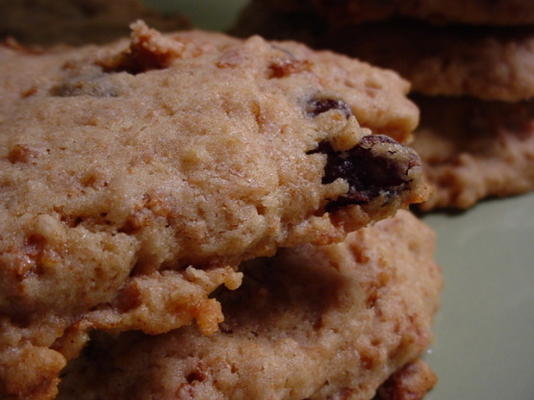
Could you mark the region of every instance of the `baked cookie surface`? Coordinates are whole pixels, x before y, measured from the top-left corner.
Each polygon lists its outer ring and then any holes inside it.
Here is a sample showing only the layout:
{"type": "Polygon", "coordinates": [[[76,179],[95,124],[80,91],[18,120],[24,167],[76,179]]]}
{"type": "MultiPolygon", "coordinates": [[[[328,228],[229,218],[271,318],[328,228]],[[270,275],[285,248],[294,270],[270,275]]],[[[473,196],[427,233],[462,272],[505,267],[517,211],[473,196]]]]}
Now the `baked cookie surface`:
{"type": "Polygon", "coordinates": [[[258,37],[243,42],[220,34],[192,32],[163,36],[140,22],[134,24],[132,38],[103,47],[59,49],[38,53],[20,47],[0,49],[0,133],[0,327],[0,392],[21,397],[49,398],[54,395],[60,369],[83,347],[89,329],[121,331],[138,330],[154,335],[194,322],[204,334],[214,333],[222,319],[220,304],[208,295],[222,284],[234,290],[242,278],[235,268],[242,260],[271,255],[279,248],[306,243],[327,243],[341,240],[347,232],[394,213],[398,208],[423,199],[426,192],[420,160],[412,150],[374,131],[406,140],[417,121],[417,108],[404,96],[409,86],[395,74],[328,52],[316,53],[297,43],[269,43],[258,37]]]}
{"type": "Polygon", "coordinates": [[[420,359],[406,365],[402,368],[394,373],[378,390],[374,400],[422,400],[430,390],[434,387],[437,382],[437,377],[427,364],[420,359]]]}
{"type": "Polygon", "coordinates": [[[258,0],[261,2],[277,10],[286,11],[311,11],[334,24],[351,24],[379,20],[396,16],[409,17],[422,19],[435,24],[453,23],[484,25],[524,25],[534,23],[534,4],[529,0],[471,0],[466,2],[459,0],[340,0],[333,1],[329,0],[258,0]]]}
{"type": "Polygon", "coordinates": [[[512,102],[531,99],[534,95],[534,27],[477,27],[453,25],[447,26],[433,26],[409,20],[395,20],[342,27],[327,25],[311,13],[284,13],[276,12],[255,1],[244,11],[234,30],[240,37],[258,33],[270,39],[288,38],[305,42],[315,48],[328,48],[385,68],[393,69],[411,82],[413,91],[427,95],[470,96],[481,99],[512,102]]]}
{"type": "Polygon", "coordinates": [[[421,208],[427,211],[436,208],[469,208],[483,198],[495,196],[502,197],[527,192],[534,189],[532,178],[532,121],[534,114],[531,104],[534,93],[534,39],[532,27],[501,28],[458,26],[432,26],[412,21],[394,20],[348,27],[329,27],[315,15],[303,12],[275,11],[256,0],[244,11],[235,29],[236,34],[247,36],[254,32],[260,32],[271,38],[287,37],[304,41],[317,48],[328,47],[383,67],[392,68],[412,82],[413,91],[419,93],[413,99],[421,109],[421,126],[416,132],[414,146],[426,165],[427,176],[434,185],[435,192],[421,208]]]}
{"type": "Polygon", "coordinates": [[[320,47],[332,47],[337,51],[396,71],[411,82],[413,91],[426,95],[469,96],[480,99],[513,102],[531,99],[534,95],[534,27],[507,28],[463,27],[459,26],[441,27],[426,26],[412,22],[389,21],[384,23],[368,24],[337,31],[323,37],[320,47]],[[341,39],[350,36],[350,41],[341,39]],[[372,41],[363,38],[373,37],[372,41]]]}
{"type": "Polygon", "coordinates": [[[140,0],[18,0],[0,0],[0,39],[11,37],[24,44],[41,45],[55,45],[62,44],[77,45],[93,43],[105,43],[125,36],[129,33],[128,24],[137,19],[141,18],[155,28],[165,31],[184,29],[190,27],[189,22],[184,18],[176,14],[167,16],[159,14],[144,7],[140,0]]]}
{"type": "MultiPolygon", "coordinates": [[[[65,376],[59,399],[176,399],[326,399],[330,398],[371,399],[380,385],[393,373],[417,358],[429,346],[431,318],[436,309],[441,285],[440,270],[433,261],[434,235],[430,228],[406,211],[399,211],[396,216],[350,234],[343,243],[320,247],[309,245],[283,251],[272,259],[255,260],[245,267],[245,283],[236,291],[219,294],[226,317],[220,333],[208,337],[199,335],[189,327],[155,337],[129,333],[116,337],[96,336],[81,358],[72,364],[65,376]]],[[[431,372],[420,366],[413,366],[390,381],[388,393],[409,393],[408,388],[422,394],[436,382],[431,372]]]]}
{"type": "Polygon", "coordinates": [[[514,103],[489,102],[465,98],[450,98],[417,96],[415,100],[421,108],[422,122],[415,136],[415,140],[412,145],[423,159],[427,176],[434,189],[428,201],[420,205],[421,209],[426,211],[437,208],[469,208],[482,199],[488,197],[501,197],[519,194],[534,190],[534,101],[514,103]]]}

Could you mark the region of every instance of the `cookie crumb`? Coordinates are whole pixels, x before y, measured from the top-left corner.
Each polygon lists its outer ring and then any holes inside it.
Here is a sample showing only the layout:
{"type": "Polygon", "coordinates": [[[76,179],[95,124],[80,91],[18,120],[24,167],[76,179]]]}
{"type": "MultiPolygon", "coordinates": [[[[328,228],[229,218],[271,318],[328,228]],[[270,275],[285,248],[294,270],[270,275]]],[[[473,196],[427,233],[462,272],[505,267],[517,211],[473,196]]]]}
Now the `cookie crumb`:
{"type": "Polygon", "coordinates": [[[185,44],[171,37],[167,37],[155,30],[150,28],[142,21],[138,20],[130,25],[132,31],[130,47],[125,51],[116,56],[109,59],[99,60],[97,64],[101,66],[106,72],[127,72],[134,75],[156,69],[163,69],[169,67],[172,63],[174,59],[181,57],[185,47],[185,44]]]}

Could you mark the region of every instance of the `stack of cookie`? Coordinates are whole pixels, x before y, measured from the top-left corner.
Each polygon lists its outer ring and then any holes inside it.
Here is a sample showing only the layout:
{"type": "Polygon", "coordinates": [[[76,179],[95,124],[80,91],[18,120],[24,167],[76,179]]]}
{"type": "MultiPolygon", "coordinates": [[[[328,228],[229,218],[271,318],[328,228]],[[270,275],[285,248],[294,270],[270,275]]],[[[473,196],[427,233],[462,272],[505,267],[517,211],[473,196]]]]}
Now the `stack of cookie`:
{"type": "Polygon", "coordinates": [[[434,194],[422,207],[426,210],[437,208],[469,208],[481,199],[490,196],[506,196],[527,192],[534,188],[534,28],[534,2],[518,0],[480,1],[399,1],[377,2],[362,0],[335,2],[312,0],[281,4],[273,0],[256,0],[243,15],[237,29],[243,35],[259,32],[271,37],[298,38],[320,48],[330,48],[397,71],[412,82],[415,101],[421,109],[421,123],[413,144],[424,161],[427,175],[435,187],[434,194]]]}
{"type": "Polygon", "coordinates": [[[371,400],[380,386],[378,399],[391,400],[406,398],[421,399],[437,380],[425,362],[417,359],[429,344],[431,318],[436,309],[440,282],[439,271],[433,261],[433,231],[406,211],[400,211],[396,216],[350,234],[344,242],[328,246],[305,245],[282,251],[274,258],[252,261],[243,266],[244,284],[233,292],[225,291],[218,294],[225,316],[219,332],[210,336],[201,335],[195,327],[185,327],[163,335],[149,336],[138,333],[127,333],[117,336],[95,335],[83,355],[69,366],[60,390],[60,399],[306,399],[342,398],[371,400]]]}
{"type": "Polygon", "coordinates": [[[420,398],[434,385],[435,376],[419,358],[431,341],[430,323],[438,302],[441,278],[433,259],[434,236],[428,227],[402,208],[425,199],[427,190],[420,158],[405,144],[417,122],[417,109],[405,96],[409,85],[396,74],[329,52],[315,52],[295,42],[268,42],[258,37],[243,41],[220,34],[195,31],[164,35],[139,21],[132,25],[132,37],[108,45],[35,51],[10,42],[0,48],[0,393],[2,399],[283,399],[372,398],[420,398]]]}

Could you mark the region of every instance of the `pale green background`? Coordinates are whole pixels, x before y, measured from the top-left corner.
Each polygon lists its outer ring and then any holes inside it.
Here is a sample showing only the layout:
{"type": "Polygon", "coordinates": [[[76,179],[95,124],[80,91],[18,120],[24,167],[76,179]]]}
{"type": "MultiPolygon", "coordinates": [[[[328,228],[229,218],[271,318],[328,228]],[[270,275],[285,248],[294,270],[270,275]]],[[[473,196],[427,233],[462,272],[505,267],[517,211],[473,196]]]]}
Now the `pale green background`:
{"type": "Polygon", "coordinates": [[[224,30],[230,27],[240,7],[246,4],[247,0],[143,0],[146,4],[155,6],[164,11],[173,11],[177,10],[189,17],[196,27],[213,30],[224,30]]]}
{"type": "MultiPolygon", "coordinates": [[[[438,232],[438,261],[442,265],[445,279],[442,308],[437,318],[435,342],[426,358],[438,374],[440,381],[435,390],[428,396],[427,400],[534,400],[534,194],[509,199],[486,201],[465,213],[451,216],[442,214],[428,216],[424,219],[438,232]]],[[[228,28],[244,0],[145,0],[149,4],[159,4],[163,10],[178,10],[190,17],[195,26],[207,29],[219,30],[228,28]]]]}

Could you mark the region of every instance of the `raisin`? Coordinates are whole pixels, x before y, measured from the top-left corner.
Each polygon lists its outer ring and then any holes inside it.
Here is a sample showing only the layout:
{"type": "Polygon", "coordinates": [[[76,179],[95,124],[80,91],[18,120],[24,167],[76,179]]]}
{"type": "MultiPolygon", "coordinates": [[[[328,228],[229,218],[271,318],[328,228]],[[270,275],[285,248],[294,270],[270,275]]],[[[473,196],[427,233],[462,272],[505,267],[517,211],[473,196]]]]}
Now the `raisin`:
{"type": "Polygon", "coordinates": [[[421,161],[414,151],[398,143],[389,137],[381,135],[370,135],[364,137],[355,147],[347,151],[339,152],[333,150],[330,144],[326,142],[321,143],[316,151],[327,155],[327,161],[322,183],[327,184],[341,178],[348,182],[349,190],[346,194],[329,203],[326,208],[327,211],[334,211],[342,207],[354,204],[361,205],[367,204],[377,197],[382,194],[392,197],[407,189],[410,182],[408,172],[411,168],[421,165],[421,161]],[[393,151],[389,145],[387,151],[376,152],[372,149],[379,144],[394,144],[393,151]]]}
{"type": "Polygon", "coordinates": [[[329,98],[313,98],[307,102],[306,109],[306,113],[311,117],[315,117],[321,114],[331,110],[339,110],[348,118],[353,115],[350,107],[347,103],[342,100],[329,98]]]}

